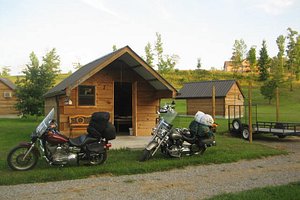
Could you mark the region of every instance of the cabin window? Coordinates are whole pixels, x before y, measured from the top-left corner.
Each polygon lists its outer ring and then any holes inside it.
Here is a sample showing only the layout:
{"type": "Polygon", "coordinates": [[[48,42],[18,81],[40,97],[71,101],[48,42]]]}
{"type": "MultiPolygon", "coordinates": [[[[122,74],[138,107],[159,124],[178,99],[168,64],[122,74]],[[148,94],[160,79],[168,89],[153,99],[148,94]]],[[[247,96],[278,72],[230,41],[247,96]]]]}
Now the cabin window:
{"type": "Polygon", "coordinates": [[[88,86],[80,85],[82,86],[78,86],[78,105],[81,106],[94,106],[95,104],[95,86],[88,86]]]}

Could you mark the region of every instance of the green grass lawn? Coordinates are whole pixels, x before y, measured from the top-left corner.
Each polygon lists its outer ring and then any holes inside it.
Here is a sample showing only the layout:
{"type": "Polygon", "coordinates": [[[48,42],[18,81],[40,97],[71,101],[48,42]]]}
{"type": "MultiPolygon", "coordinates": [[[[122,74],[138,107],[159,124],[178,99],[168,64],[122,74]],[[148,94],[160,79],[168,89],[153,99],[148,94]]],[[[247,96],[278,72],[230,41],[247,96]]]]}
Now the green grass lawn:
{"type": "Polygon", "coordinates": [[[236,193],[231,193],[219,195],[218,195],[214,197],[208,199],[210,200],[241,200],[239,199],[248,200],[258,199],[265,200],[298,200],[300,196],[300,182],[296,183],[294,183],[286,185],[280,186],[267,187],[250,190],[236,193]]]}
{"type": "Polygon", "coordinates": [[[209,148],[201,157],[197,155],[189,157],[183,157],[179,159],[165,157],[158,152],[153,159],[146,162],[137,162],[143,150],[131,150],[127,149],[117,150],[109,150],[108,155],[108,159],[104,165],[94,166],[67,166],[63,167],[53,166],[49,166],[41,157],[37,166],[32,170],[23,172],[13,171],[8,168],[6,161],[6,157],[9,150],[21,141],[30,141],[29,135],[39,122],[29,119],[0,119],[0,126],[1,130],[0,135],[0,185],[5,185],[25,183],[39,182],[56,181],[74,179],[84,178],[92,176],[98,176],[110,174],[113,175],[119,175],[143,173],[148,173],[158,171],[163,171],[173,169],[183,168],[190,165],[202,165],[216,163],[222,163],[235,162],[242,159],[252,159],[281,154],[286,154],[287,152],[271,148],[257,144],[250,144],[242,139],[232,138],[220,135],[216,136],[217,146],[209,148]]]}

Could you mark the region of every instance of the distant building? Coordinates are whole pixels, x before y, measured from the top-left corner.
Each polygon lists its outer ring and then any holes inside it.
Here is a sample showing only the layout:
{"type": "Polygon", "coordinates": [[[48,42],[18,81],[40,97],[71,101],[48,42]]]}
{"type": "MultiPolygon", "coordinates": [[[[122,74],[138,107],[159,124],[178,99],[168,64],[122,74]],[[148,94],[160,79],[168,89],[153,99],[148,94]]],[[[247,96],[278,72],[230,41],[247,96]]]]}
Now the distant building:
{"type": "MultiPolygon", "coordinates": [[[[224,71],[229,72],[234,72],[236,70],[236,72],[243,73],[247,73],[251,71],[249,61],[245,60],[243,60],[242,65],[236,69],[235,70],[234,66],[232,61],[225,61],[224,64],[224,71]]],[[[254,70],[257,71],[257,69],[254,70]]]]}
{"type": "Polygon", "coordinates": [[[0,118],[14,118],[18,117],[19,112],[15,109],[15,104],[17,103],[17,99],[15,95],[15,90],[16,86],[9,80],[5,78],[1,77],[0,78],[0,118]]]}
{"type": "MultiPolygon", "coordinates": [[[[179,93],[176,97],[176,99],[186,99],[187,113],[189,115],[194,115],[197,111],[201,111],[212,115],[212,89],[215,85],[215,100],[216,104],[215,111],[216,116],[228,117],[228,105],[244,105],[244,96],[240,86],[238,82],[234,80],[214,80],[212,81],[193,82],[184,84],[182,88],[180,89],[179,93]]],[[[232,110],[230,115],[235,115],[232,110]]]]}

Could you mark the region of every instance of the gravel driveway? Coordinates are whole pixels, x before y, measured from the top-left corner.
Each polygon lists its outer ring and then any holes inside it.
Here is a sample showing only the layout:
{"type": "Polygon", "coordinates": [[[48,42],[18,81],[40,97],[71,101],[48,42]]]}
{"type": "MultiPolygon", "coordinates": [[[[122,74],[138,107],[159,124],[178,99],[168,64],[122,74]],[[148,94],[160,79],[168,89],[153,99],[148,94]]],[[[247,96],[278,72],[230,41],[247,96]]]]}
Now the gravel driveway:
{"type": "Polygon", "coordinates": [[[12,186],[0,186],[0,199],[98,199],[116,199],[120,200],[127,199],[202,199],[226,192],[235,192],[260,187],[286,184],[292,182],[300,181],[300,138],[293,137],[280,140],[276,138],[263,141],[259,139],[254,141],[263,143],[278,148],[285,149],[291,152],[288,156],[277,156],[248,161],[241,161],[234,163],[208,165],[204,166],[188,167],[184,169],[153,173],[148,174],[121,176],[116,177],[106,176],[77,180],[31,184],[24,184],[12,186]]]}

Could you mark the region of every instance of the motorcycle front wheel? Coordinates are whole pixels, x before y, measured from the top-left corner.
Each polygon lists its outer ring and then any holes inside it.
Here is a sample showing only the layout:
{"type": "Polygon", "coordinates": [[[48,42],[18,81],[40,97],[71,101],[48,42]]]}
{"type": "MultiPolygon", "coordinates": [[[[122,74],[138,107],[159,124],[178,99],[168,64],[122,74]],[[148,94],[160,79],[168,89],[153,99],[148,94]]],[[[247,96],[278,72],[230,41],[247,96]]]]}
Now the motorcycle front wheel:
{"type": "Polygon", "coordinates": [[[144,149],[142,154],[139,160],[141,162],[143,162],[150,159],[154,150],[154,149],[149,150],[145,149],[144,149]]]}
{"type": "Polygon", "coordinates": [[[28,149],[28,147],[18,146],[17,146],[10,151],[7,157],[7,161],[8,165],[11,169],[21,171],[25,171],[33,168],[37,163],[38,159],[38,155],[33,151],[29,152],[27,156],[24,158],[28,149]]]}
{"type": "Polygon", "coordinates": [[[107,157],[107,153],[106,151],[103,153],[101,153],[97,155],[92,155],[90,158],[89,164],[90,163],[92,165],[98,165],[102,164],[106,161],[107,157]]]}

